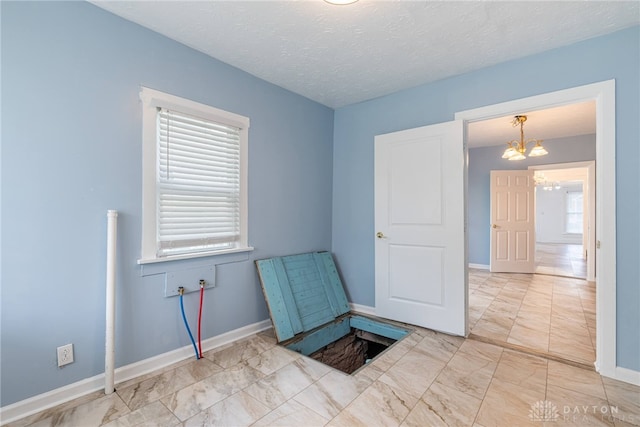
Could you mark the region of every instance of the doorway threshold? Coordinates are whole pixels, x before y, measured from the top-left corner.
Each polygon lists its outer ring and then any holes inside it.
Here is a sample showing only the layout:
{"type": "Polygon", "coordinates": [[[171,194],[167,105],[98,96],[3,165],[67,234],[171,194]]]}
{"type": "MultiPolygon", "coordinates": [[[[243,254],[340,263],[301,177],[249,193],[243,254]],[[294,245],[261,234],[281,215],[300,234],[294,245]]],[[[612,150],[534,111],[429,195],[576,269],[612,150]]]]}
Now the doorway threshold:
{"type": "Polygon", "coordinates": [[[542,273],[536,272],[532,274],[538,275],[545,276],[557,277],[573,279],[582,280],[587,281],[585,277],[574,276],[568,275],[556,274],[546,273],[542,273]]]}
{"type": "Polygon", "coordinates": [[[515,351],[533,356],[539,357],[587,370],[595,371],[595,365],[572,359],[565,355],[560,355],[519,345],[496,339],[482,336],[470,333],[467,338],[473,340],[498,346],[510,350],[515,351]]]}

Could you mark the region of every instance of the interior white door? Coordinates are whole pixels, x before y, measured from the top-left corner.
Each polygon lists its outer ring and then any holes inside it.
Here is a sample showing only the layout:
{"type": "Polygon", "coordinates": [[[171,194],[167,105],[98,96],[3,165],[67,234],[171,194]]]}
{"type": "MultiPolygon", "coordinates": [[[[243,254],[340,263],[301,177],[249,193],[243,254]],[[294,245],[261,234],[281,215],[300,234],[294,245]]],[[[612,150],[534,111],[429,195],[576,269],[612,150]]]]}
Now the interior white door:
{"type": "Polygon", "coordinates": [[[457,335],[466,335],[467,282],[465,224],[465,150],[463,146],[463,121],[455,121],[375,136],[375,293],[376,315],[457,335]]]}
{"type": "Polygon", "coordinates": [[[490,262],[490,272],[535,273],[535,184],[532,170],[518,170],[516,171],[491,171],[490,175],[491,213],[490,262]]]}

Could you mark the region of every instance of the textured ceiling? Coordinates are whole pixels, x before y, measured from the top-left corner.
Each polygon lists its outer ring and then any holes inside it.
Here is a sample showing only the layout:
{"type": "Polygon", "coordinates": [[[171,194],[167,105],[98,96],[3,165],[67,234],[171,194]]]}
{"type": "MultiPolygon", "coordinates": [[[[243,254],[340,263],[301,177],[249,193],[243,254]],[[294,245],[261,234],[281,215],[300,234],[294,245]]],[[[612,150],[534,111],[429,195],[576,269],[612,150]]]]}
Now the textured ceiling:
{"type": "MultiPolygon", "coordinates": [[[[117,1],[91,1],[96,5],[272,83],[333,108],[344,106],[506,61],[522,57],[640,24],[640,1],[388,1],[362,0],[347,6],[332,6],[321,0],[279,1],[117,1]]],[[[547,139],[595,133],[595,103],[586,103],[543,111],[518,113],[530,116],[525,126],[525,138],[547,139]]],[[[511,127],[512,116],[469,124],[468,145],[474,147],[503,144],[519,136],[518,129],[511,127]]]]}
{"type": "Polygon", "coordinates": [[[275,1],[119,1],[91,1],[96,5],[272,83],[333,108],[344,106],[513,59],[533,54],[611,32],[640,23],[640,1],[612,1],[387,1],[361,0],[351,5],[333,6],[321,0],[275,1]]]}

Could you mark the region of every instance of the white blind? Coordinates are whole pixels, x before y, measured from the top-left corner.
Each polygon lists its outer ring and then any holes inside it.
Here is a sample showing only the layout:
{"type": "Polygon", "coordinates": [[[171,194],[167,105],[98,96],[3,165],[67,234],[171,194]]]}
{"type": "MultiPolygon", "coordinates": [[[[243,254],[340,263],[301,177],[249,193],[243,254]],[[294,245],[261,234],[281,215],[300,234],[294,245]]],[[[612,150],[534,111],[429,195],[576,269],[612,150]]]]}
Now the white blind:
{"type": "Polygon", "coordinates": [[[240,236],[240,129],[235,127],[160,108],[158,112],[158,204],[157,238],[158,242],[158,256],[204,251],[215,248],[230,247],[240,236]]]}
{"type": "Polygon", "coordinates": [[[568,233],[575,233],[579,234],[583,233],[583,191],[568,191],[566,194],[566,212],[565,231],[568,233]]]}

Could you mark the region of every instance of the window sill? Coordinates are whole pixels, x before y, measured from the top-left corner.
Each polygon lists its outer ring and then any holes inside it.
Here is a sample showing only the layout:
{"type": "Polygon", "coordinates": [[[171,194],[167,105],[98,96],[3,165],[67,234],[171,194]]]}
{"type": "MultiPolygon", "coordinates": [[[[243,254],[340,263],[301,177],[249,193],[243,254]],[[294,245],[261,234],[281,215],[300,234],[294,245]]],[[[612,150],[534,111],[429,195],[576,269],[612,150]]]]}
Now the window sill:
{"type": "Polygon", "coordinates": [[[228,249],[206,252],[195,253],[191,254],[174,255],[160,258],[142,258],[137,261],[138,265],[153,264],[174,261],[192,259],[208,257],[214,257],[219,255],[223,255],[236,253],[249,252],[253,251],[254,249],[252,246],[238,248],[228,249]]]}

